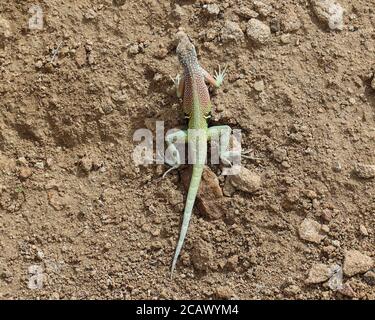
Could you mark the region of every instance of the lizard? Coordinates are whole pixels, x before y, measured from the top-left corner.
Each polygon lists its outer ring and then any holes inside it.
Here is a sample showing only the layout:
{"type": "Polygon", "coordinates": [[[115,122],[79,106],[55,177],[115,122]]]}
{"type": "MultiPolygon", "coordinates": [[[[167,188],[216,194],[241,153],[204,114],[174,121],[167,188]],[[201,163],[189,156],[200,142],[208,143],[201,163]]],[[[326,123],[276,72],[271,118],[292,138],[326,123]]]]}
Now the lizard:
{"type": "Polygon", "coordinates": [[[172,159],[165,162],[172,167],[167,170],[163,176],[172,170],[178,168],[181,163],[181,157],[174,143],[178,141],[188,142],[189,152],[193,154],[192,158],[193,169],[185,205],[180,233],[172,262],[170,277],[172,278],[187,233],[194,204],[197,196],[207,155],[207,143],[214,137],[221,136],[219,151],[220,158],[223,162],[230,163],[229,158],[237,151],[228,151],[231,129],[228,125],[208,127],[208,120],[211,115],[212,106],[208,87],[206,82],[217,88],[221,86],[226,75],[227,67],[215,71],[214,77],[209,74],[199,63],[195,47],[186,33],[181,31],[177,34],[179,41],[176,51],[179,61],[183,68],[183,77],[178,76],[173,80],[176,92],[178,98],[183,98],[183,108],[186,118],[188,118],[188,130],[180,130],[166,135],[167,150],[169,150],[172,159]],[[198,144],[195,142],[199,140],[198,144]]]}

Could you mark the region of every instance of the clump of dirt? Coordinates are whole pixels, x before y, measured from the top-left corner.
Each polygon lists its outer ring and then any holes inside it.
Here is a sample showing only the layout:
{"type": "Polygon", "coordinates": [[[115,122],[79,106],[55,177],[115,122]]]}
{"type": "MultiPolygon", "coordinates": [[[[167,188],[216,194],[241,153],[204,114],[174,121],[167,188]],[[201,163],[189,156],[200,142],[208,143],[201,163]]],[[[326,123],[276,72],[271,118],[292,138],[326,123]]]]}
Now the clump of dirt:
{"type": "MultiPolygon", "coordinates": [[[[268,299],[374,299],[375,177],[371,174],[375,161],[375,88],[374,84],[375,22],[374,0],[340,1],[334,16],[341,25],[330,28],[330,11],[323,11],[318,18],[315,7],[327,8],[316,1],[236,0],[212,1],[101,0],[63,1],[44,0],[31,10],[28,2],[16,3],[3,1],[0,5],[0,267],[0,298],[5,299],[37,298],[60,299],[108,298],[129,299],[211,298],[268,299]],[[185,244],[173,280],[169,278],[170,265],[179,231],[186,192],[178,170],[160,180],[165,168],[161,165],[138,166],[131,160],[134,148],[133,133],[140,128],[155,128],[155,121],[165,121],[165,130],[186,125],[180,102],[176,97],[169,77],[181,72],[175,53],[175,33],[183,29],[195,43],[201,63],[211,73],[219,65],[228,65],[228,75],[221,90],[212,91],[213,115],[209,125],[226,124],[242,131],[242,148],[252,151],[252,159],[242,159],[242,165],[260,179],[256,192],[249,193],[240,185],[225,195],[223,214],[216,209],[214,219],[195,209],[185,244]],[[343,267],[344,261],[356,270],[345,274],[338,288],[327,283],[329,276],[318,277],[319,281],[306,281],[316,265],[343,267]]],[[[223,189],[225,182],[220,166],[210,166],[223,189]]]]}

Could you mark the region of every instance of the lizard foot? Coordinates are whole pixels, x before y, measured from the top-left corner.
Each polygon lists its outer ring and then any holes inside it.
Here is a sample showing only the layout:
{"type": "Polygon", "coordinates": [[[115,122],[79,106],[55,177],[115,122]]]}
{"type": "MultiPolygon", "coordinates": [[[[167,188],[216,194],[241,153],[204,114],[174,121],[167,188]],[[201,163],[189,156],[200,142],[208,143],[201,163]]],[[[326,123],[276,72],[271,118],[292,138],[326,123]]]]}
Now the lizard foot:
{"type": "Polygon", "coordinates": [[[181,79],[180,75],[177,75],[174,79],[171,75],[170,78],[174,84],[175,87],[178,88],[180,84],[181,79]]]}
{"type": "Polygon", "coordinates": [[[227,67],[226,65],[222,70],[219,64],[219,68],[218,71],[215,71],[214,76],[214,78],[216,82],[216,87],[220,87],[223,82],[226,75],[227,67]]]}

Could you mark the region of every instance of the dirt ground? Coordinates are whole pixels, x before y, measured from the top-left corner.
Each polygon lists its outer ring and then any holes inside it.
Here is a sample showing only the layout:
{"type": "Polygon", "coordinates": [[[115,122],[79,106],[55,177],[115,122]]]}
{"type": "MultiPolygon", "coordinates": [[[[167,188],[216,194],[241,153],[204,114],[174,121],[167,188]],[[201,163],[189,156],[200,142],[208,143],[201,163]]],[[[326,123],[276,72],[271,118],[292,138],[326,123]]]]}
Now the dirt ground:
{"type": "MultiPolygon", "coordinates": [[[[375,299],[374,270],[370,260],[375,258],[375,86],[372,82],[375,69],[375,0],[339,1],[345,10],[343,30],[333,30],[316,14],[310,1],[298,0],[243,1],[83,0],[2,1],[0,9],[0,299],[7,299],[289,299],[375,299]],[[221,89],[211,93],[214,110],[210,125],[225,124],[242,131],[242,145],[259,160],[243,159],[243,166],[262,179],[257,192],[236,191],[226,198],[221,215],[210,219],[196,207],[174,279],[170,280],[169,271],[180,227],[186,191],[181,181],[181,169],[160,180],[167,167],[163,165],[136,166],[132,160],[133,134],[139,128],[155,128],[155,121],[165,121],[165,129],[186,126],[180,102],[175,95],[170,77],[182,71],[175,54],[175,35],[179,28],[187,32],[196,45],[201,64],[212,73],[220,65],[228,65],[228,75],[221,89]],[[319,266],[343,265],[353,249],[362,254],[354,264],[354,274],[344,270],[344,289],[332,290],[326,278],[311,280],[319,266]],[[249,19],[257,19],[271,29],[266,39],[255,39],[248,30],[249,19]],[[42,9],[43,25],[41,29],[30,29],[29,21],[35,13],[29,10],[35,3],[42,9]]],[[[221,165],[211,166],[223,188],[226,179],[220,175],[221,165]]]]}

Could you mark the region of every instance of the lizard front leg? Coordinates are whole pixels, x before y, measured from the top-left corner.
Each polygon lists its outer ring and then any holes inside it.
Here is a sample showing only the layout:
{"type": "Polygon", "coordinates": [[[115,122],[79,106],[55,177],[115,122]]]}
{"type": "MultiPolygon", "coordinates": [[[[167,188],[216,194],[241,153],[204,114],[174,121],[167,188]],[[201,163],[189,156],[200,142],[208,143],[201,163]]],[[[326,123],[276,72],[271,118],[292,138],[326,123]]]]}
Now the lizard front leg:
{"type": "Polygon", "coordinates": [[[181,98],[184,92],[184,88],[185,84],[184,77],[181,78],[180,75],[177,75],[176,78],[172,78],[170,75],[170,77],[174,84],[176,90],[176,94],[178,98],[181,98]]]}
{"type": "Polygon", "coordinates": [[[202,67],[202,70],[205,80],[211,84],[213,86],[217,88],[221,86],[223,82],[226,75],[227,67],[226,65],[222,70],[220,66],[218,71],[215,71],[215,73],[214,77],[204,69],[202,67]]]}
{"type": "Polygon", "coordinates": [[[187,131],[185,130],[180,130],[169,134],[167,134],[166,139],[167,147],[166,151],[166,155],[170,155],[171,159],[165,158],[165,162],[172,167],[166,171],[163,175],[163,178],[171,171],[178,168],[181,164],[181,159],[179,151],[174,143],[179,142],[184,142],[184,144],[187,140],[187,131]]]}

